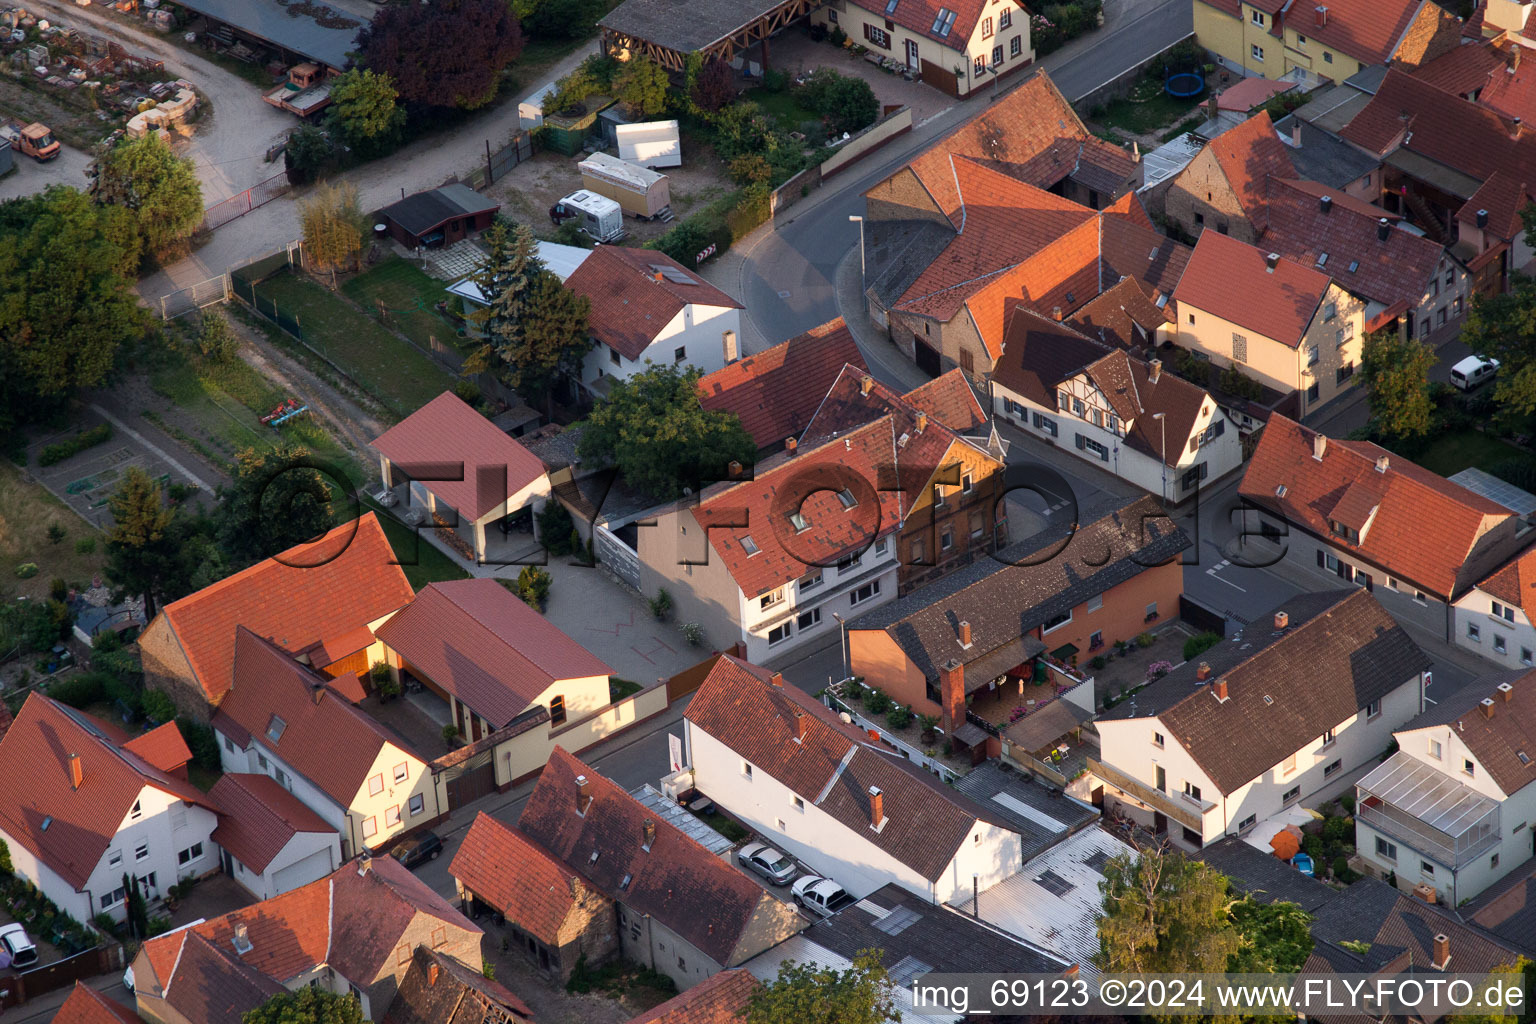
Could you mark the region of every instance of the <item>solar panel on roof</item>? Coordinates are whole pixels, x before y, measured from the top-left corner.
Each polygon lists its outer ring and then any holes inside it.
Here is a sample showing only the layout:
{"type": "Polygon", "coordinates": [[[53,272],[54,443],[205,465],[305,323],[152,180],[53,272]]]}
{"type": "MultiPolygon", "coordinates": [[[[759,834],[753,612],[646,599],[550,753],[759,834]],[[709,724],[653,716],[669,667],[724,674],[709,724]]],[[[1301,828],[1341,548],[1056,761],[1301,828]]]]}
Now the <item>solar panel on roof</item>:
{"type": "Polygon", "coordinates": [[[931,966],[912,956],[907,956],[898,961],[888,972],[888,980],[896,987],[903,988],[919,977],[934,970],[931,966]]]}
{"type": "Polygon", "coordinates": [[[659,273],[667,280],[674,283],[689,285],[695,285],[697,281],[679,268],[667,265],[652,264],[648,266],[653,273],[659,273]]]}
{"type": "Polygon", "coordinates": [[[1049,892],[1059,897],[1063,897],[1075,888],[1073,884],[1049,869],[1035,879],[1036,883],[1049,892]]]}
{"type": "Polygon", "coordinates": [[[894,909],[873,926],[877,931],[893,936],[899,934],[921,918],[920,914],[910,908],[903,906],[894,909]]]}
{"type": "Polygon", "coordinates": [[[1098,873],[1103,874],[1105,868],[1110,858],[1108,853],[1102,850],[1097,850],[1091,856],[1085,859],[1083,863],[1088,867],[1098,873]]]}

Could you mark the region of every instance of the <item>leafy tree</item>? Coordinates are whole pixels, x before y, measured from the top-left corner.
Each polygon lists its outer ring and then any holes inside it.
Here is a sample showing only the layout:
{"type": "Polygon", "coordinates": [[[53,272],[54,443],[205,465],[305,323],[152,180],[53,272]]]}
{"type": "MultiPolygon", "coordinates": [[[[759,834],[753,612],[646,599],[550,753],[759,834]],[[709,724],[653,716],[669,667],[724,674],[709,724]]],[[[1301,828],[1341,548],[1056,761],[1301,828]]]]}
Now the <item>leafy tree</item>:
{"type": "Polygon", "coordinates": [[[227,362],[233,359],[238,352],[239,340],[235,335],[226,318],[215,309],[205,309],[202,315],[197,342],[199,351],[205,356],[217,362],[227,362]]]}
{"type": "Polygon", "coordinates": [[[733,182],[739,185],[758,184],[766,184],[771,179],[772,169],[764,156],[754,152],[741,155],[729,162],[728,173],[733,182]]]}
{"type": "Polygon", "coordinates": [[[633,118],[651,118],[661,114],[667,108],[670,86],[670,81],[666,71],[658,62],[646,57],[636,57],[624,64],[615,81],[617,97],[624,106],[627,114],[633,118]]]}
{"type": "Polygon", "coordinates": [[[250,564],[320,536],[335,524],[332,487],[307,448],[298,444],[281,444],[265,452],[251,447],[237,453],[237,467],[233,484],[220,492],[220,502],[214,516],[220,545],[241,565],[250,564]]]}
{"type": "Polygon", "coordinates": [[[1181,973],[1207,970],[1210,964],[1225,964],[1241,947],[1241,937],[1230,917],[1227,879],[1215,870],[1174,850],[1145,848],[1134,858],[1127,854],[1114,857],[1104,866],[1105,881],[1100,884],[1104,909],[1097,926],[1100,942],[1099,966],[1108,973],[1181,973]]]}
{"type": "Polygon", "coordinates": [[[902,1019],[879,950],[869,949],[857,953],[851,967],[841,971],[793,961],[783,962],[775,980],[754,990],[744,1013],[746,1024],[881,1024],[902,1019]]]}
{"type": "Polygon", "coordinates": [[[368,232],[367,220],[361,209],[356,188],[349,181],[322,187],[310,198],[301,203],[300,212],[306,259],[313,267],[331,272],[333,286],[337,270],[355,267],[368,232]]]}
{"type": "Polygon", "coordinates": [[[148,923],[147,902],[142,892],[138,878],[124,872],[123,883],[127,893],[126,917],[134,935],[142,939],[148,937],[148,923]]]}
{"type": "Polygon", "coordinates": [[[334,157],[334,147],[326,132],[312,125],[303,124],[288,135],[284,149],[285,171],[290,184],[303,184],[315,179],[334,157]]]}
{"type": "Polygon", "coordinates": [[[312,987],[305,987],[293,992],[284,992],[274,996],[258,1007],[245,1013],[242,1018],[242,1024],[365,1024],[359,1001],[350,994],[339,994],[312,987]]]}
{"type": "Polygon", "coordinates": [[[526,305],[523,334],[524,344],[521,349],[501,353],[515,373],[503,373],[509,384],[528,397],[545,399],[547,412],[555,389],[561,381],[578,381],[583,360],[594,344],[587,330],[590,300],[567,288],[556,274],[542,269],[535,278],[526,305]]]}
{"type": "Polygon", "coordinates": [[[674,365],[652,366],[626,380],[616,380],[607,396],[598,401],[586,421],[579,446],[581,456],[613,463],[628,485],[661,501],[680,497],[685,486],[697,490],[702,482],[726,478],[730,462],[752,463],[757,447],[734,414],[702,409],[695,386],[703,372],[694,367],[684,371],[674,365]]]}
{"type": "Polygon", "coordinates": [[[537,566],[527,565],[520,572],[516,582],[516,595],[531,607],[540,612],[544,611],[553,582],[551,574],[537,566]]]}
{"type": "Polygon", "coordinates": [[[869,84],[861,78],[842,75],[830,68],[821,68],[812,73],[802,90],[806,105],[827,120],[833,131],[837,133],[857,131],[873,123],[878,115],[878,103],[869,84]]]}
{"type": "Polygon", "coordinates": [[[1452,1016],[1448,1019],[1455,1024],[1529,1024],[1532,1014],[1529,1005],[1529,994],[1536,983],[1536,965],[1528,957],[1521,955],[1514,964],[1501,965],[1492,969],[1489,974],[1498,976],[1501,987],[1513,984],[1523,984],[1527,1001],[1519,1013],[1502,1014],[1490,1010],[1482,1013],[1452,1016]]]}
{"type": "Polygon", "coordinates": [[[327,119],[337,134],[363,157],[379,155],[398,145],[406,114],[397,104],[398,92],[392,80],[386,75],[360,68],[353,68],[344,72],[333,81],[330,94],[332,104],[327,113],[327,119]]]}
{"type": "Polygon", "coordinates": [[[1368,335],[1364,340],[1362,357],[1362,375],[1373,418],[1381,431],[1390,437],[1409,438],[1427,435],[1433,427],[1435,407],[1430,395],[1428,374],[1437,359],[1432,349],[1419,340],[1402,338],[1394,327],[1368,335]]]}
{"type": "Polygon", "coordinates": [[[700,226],[691,219],[677,225],[653,243],[655,248],[686,267],[696,266],[697,257],[710,243],[709,237],[700,226]]]}
{"type": "Polygon", "coordinates": [[[738,93],[734,71],[729,63],[719,58],[712,58],[703,64],[689,87],[689,96],[703,111],[716,112],[734,103],[738,93]]]}
{"type": "Polygon", "coordinates": [[[521,29],[506,0],[441,0],[430,5],[417,4],[393,5],[381,9],[358,36],[365,67],[393,79],[401,101],[413,107],[475,109],[485,106],[495,97],[500,72],[521,54],[524,42],[521,29]]]}
{"type": "Polygon", "coordinates": [[[1311,915],[1295,903],[1281,901],[1265,904],[1248,896],[1235,901],[1231,908],[1231,919],[1241,938],[1241,947],[1228,958],[1228,973],[1298,973],[1312,951],[1314,942],[1310,929],[1311,915]]]}
{"type": "Polygon", "coordinates": [[[115,523],[107,538],[105,576],[117,589],[144,597],[147,616],[152,617],[157,605],[179,598],[223,576],[224,559],[212,539],[213,526],[209,521],[188,514],[166,504],[160,484],[139,467],[129,468],[118,490],[108,499],[115,523]],[[209,572],[219,573],[208,579],[209,572]]]}
{"type": "Polygon", "coordinates": [[[120,344],[145,337],[152,328],[131,287],[141,248],[133,215],[122,208],[96,206],[81,191],[52,185],[41,194],[0,203],[0,435],[54,409],[78,388],[101,386],[114,365],[120,344]]]}
{"type": "Polygon", "coordinates": [[[165,252],[187,239],[202,221],[204,210],[201,186],[192,161],[175,155],[156,133],[119,144],[102,159],[95,196],[99,202],[121,206],[134,211],[141,234],[150,252],[165,252]]]}
{"type": "Polygon", "coordinates": [[[514,13],[521,7],[532,7],[526,16],[519,14],[529,33],[538,38],[578,39],[589,36],[607,9],[602,0],[514,0],[514,13]]]}
{"type": "Polygon", "coordinates": [[[1512,276],[1511,291],[1496,295],[1474,297],[1468,317],[1462,331],[1462,339],[1475,354],[1500,360],[1500,370],[1495,380],[1493,398],[1506,417],[1524,417],[1536,412],[1536,279],[1517,274],[1512,276]]]}

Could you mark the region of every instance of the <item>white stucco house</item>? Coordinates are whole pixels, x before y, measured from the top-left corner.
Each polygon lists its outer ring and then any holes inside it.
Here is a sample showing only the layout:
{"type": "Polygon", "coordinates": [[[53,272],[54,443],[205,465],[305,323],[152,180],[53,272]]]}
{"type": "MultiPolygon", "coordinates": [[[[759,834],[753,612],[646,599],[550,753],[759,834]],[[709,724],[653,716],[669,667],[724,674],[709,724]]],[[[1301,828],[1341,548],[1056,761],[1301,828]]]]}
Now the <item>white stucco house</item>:
{"type": "Polygon", "coordinates": [[[394,836],[436,821],[446,810],[425,763],[400,745],[389,731],[330,687],[327,681],[285,655],[279,647],[238,626],[233,685],[212,721],[225,772],[251,772],[269,775],[339,834],[341,860],[389,846],[394,836]]]}
{"type": "Polygon", "coordinates": [[[260,901],[271,898],[327,876],[341,864],[339,833],[268,774],[241,772],[222,775],[209,792],[225,814],[214,834],[223,869],[260,901]]]}
{"type": "Polygon", "coordinates": [[[460,558],[480,564],[511,564],[538,546],[537,514],[549,500],[552,489],[543,463],[517,440],[502,431],[452,392],[445,392],[373,440],[385,489],[407,508],[418,510],[424,525],[446,528],[422,530],[421,536],[441,540],[444,532],[450,534],[446,541],[460,558]]]}
{"type": "Polygon", "coordinates": [[[1005,880],[1023,867],[1023,843],[1020,834],[1003,818],[842,723],[829,709],[797,688],[783,686],[781,677],[727,655],[720,655],[690,703],[685,718],[685,753],[695,787],[774,845],[814,871],[838,881],[852,896],[863,897],[892,882],[932,902],[953,903],[1005,880]]]}
{"type": "Polygon", "coordinates": [[[1260,822],[1306,801],[1337,794],[1351,771],[1375,761],[1391,743],[1393,731],[1420,714],[1430,659],[1367,591],[1349,590],[1297,595],[1270,618],[1259,618],[1238,637],[1227,639],[1104,713],[1095,723],[1101,739],[1101,756],[1088,767],[1105,785],[1106,808],[1116,807],[1183,848],[1197,850],[1225,835],[1245,834],[1260,822]]]}
{"type": "Polygon", "coordinates": [[[1505,563],[1455,600],[1452,609],[1452,634],[1457,644],[1509,670],[1536,667],[1536,626],[1526,608],[1524,591],[1536,582],[1536,546],[1505,563]]]}
{"type": "Polygon", "coordinates": [[[156,765],[155,749],[113,742],[111,728],[79,711],[33,693],[0,740],[0,771],[13,783],[0,790],[0,837],[7,845],[15,874],[32,882],[63,911],[82,924],[101,912],[120,920],[126,916],[126,875],[138,880],[146,899],[154,903],[176,881],[217,871],[217,850],[210,837],[219,821],[213,802],[193,786],[156,765]]]}
{"type": "Polygon", "coordinates": [[[588,326],[595,344],[583,363],[581,383],[596,394],[605,394],[611,379],[626,379],[651,364],[694,366],[709,374],[737,358],[742,304],[659,251],[600,245],[566,278],[566,286],[590,301],[588,326]]]}
{"type": "Polygon", "coordinates": [[[1369,867],[1380,876],[1394,878],[1400,889],[1429,885],[1447,906],[1459,906],[1533,858],[1533,845],[1529,829],[1536,812],[1536,673],[1503,673],[1451,695],[1395,733],[1399,750],[1357,783],[1356,848],[1369,867]]]}

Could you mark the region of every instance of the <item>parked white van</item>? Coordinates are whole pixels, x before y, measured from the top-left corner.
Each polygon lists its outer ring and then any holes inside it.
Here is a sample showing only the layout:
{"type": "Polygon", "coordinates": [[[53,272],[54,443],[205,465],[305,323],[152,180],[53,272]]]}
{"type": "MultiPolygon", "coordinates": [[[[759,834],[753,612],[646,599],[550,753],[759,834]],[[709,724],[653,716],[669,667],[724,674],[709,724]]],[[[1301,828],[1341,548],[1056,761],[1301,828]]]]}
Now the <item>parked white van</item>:
{"type": "Polygon", "coordinates": [[[1457,388],[1466,391],[1474,389],[1492,378],[1496,373],[1500,365],[1497,360],[1473,355],[1465,358],[1454,365],[1450,372],[1450,383],[1457,388]]]}

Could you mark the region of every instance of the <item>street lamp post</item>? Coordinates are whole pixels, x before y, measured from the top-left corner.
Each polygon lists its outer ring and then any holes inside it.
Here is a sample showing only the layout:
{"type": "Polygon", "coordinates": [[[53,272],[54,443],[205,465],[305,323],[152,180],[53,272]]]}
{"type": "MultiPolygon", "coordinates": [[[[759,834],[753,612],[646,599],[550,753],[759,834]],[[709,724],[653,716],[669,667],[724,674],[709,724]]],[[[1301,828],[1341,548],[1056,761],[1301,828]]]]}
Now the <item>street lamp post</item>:
{"type": "Polygon", "coordinates": [[[867,287],[866,274],[863,217],[858,215],[849,215],[849,221],[859,223],[859,237],[861,268],[861,290],[867,287]]]}
{"type": "Polygon", "coordinates": [[[839,613],[833,612],[832,616],[839,624],[844,673],[843,679],[847,680],[851,675],[851,670],[848,659],[846,622],[839,613]]]}
{"type": "Polygon", "coordinates": [[[1162,501],[1167,502],[1167,474],[1166,451],[1166,421],[1164,412],[1153,413],[1153,419],[1160,423],[1161,431],[1160,456],[1162,481],[1162,501]]]}

